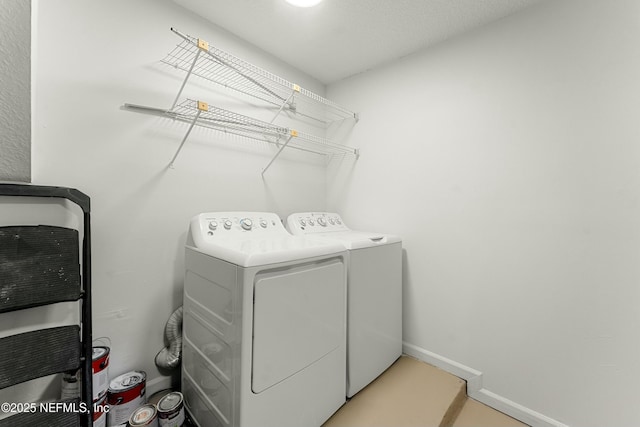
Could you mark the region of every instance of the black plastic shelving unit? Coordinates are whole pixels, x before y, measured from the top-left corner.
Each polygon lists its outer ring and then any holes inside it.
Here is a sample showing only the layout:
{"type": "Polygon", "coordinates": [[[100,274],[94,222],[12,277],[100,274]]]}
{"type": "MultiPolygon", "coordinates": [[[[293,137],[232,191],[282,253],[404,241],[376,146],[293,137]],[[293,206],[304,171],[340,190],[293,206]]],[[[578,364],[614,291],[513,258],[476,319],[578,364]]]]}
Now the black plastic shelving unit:
{"type": "Polygon", "coordinates": [[[76,408],[86,407],[88,412],[61,411],[50,413],[38,411],[18,414],[0,420],[0,427],[44,426],[59,427],[92,427],[92,342],[90,197],[73,188],[17,184],[0,184],[0,196],[7,196],[66,199],[79,206],[83,213],[83,243],[79,251],[79,230],[47,225],[20,225],[0,226],[0,313],[4,313],[62,302],[77,301],[81,304],[80,324],[35,330],[0,338],[0,389],[48,375],[80,369],[82,377],[81,398],[66,402],[77,404],[76,408]]]}

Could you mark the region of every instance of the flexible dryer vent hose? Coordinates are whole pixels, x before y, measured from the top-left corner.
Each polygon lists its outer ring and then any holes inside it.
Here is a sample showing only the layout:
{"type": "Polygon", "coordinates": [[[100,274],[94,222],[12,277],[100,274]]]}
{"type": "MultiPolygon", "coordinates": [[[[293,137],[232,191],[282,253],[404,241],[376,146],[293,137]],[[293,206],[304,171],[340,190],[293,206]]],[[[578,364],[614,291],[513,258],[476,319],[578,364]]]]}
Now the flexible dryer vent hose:
{"type": "Polygon", "coordinates": [[[182,340],[183,307],[180,307],[172,313],[167,322],[165,328],[165,336],[169,343],[168,347],[163,348],[155,357],[155,363],[158,367],[168,369],[173,369],[179,366],[181,358],[182,340]]]}

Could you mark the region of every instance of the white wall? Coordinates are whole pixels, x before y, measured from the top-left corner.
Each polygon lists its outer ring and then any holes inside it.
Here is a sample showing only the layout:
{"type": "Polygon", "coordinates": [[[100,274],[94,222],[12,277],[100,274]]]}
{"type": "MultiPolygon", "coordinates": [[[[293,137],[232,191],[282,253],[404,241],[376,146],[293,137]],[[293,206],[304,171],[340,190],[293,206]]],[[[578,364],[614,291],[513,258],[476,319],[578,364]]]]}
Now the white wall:
{"type": "Polygon", "coordinates": [[[31,178],[31,62],[30,58],[31,46],[31,6],[30,1],[18,0],[1,0],[0,5],[0,180],[29,182],[31,178]]]}
{"type": "MultiPolygon", "coordinates": [[[[168,0],[40,0],[35,35],[38,44],[33,149],[33,181],[37,184],[75,187],[91,196],[92,205],[94,337],[108,336],[112,342],[111,377],[135,369],[144,369],[151,384],[169,386],[154,366],[154,357],[163,345],[163,328],[171,312],[182,304],[183,251],[189,219],[199,212],[233,210],[273,211],[284,217],[294,210],[324,209],[326,188],[324,164],[311,157],[290,155],[276,162],[262,179],[260,173],[275,149],[265,143],[226,138],[212,131],[195,129],[172,169],[166,168],[187,128],[185,124],[119,109],[124,102],[164,108],[170,107],[184,75],[158,63],[180,40],[169,30],[172,26],[194,35],[322,94],[323,85],[224,32],[168,0]]],[[[244,100],[206,89],[205,83],[194,81],[185,94],[265,117],[271,115],[247,106],[244,100]]]]}
{"type": "Polygon", "coordinates": [[[353,226],[402,234],[406,251],[404,271],[404,341],[483,372],[483,388],[526,408],[572,426],[637,425],[640,421],[638,382],[640,373],[640,129],[637,118],[640,108],[640,4],[636,1],[562,0],[545,3],[396,63],[329,86],[327,97],[359,110],[361,119],[349,137],[350,144],[361,148],[361,159],[330,170],[328,208],[341,212],[353,226]]]}

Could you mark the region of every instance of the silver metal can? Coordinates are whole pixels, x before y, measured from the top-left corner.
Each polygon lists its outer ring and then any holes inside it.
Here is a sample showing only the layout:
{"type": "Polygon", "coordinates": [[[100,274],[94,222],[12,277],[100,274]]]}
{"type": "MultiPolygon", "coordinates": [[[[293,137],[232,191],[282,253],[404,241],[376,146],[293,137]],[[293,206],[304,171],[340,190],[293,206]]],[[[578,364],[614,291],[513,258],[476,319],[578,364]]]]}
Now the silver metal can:
{"type": "Polygon", "coordinates": [[[185,421],[184,406],[184,401],[182,393],[178,392],[171,392],[161,398],[157,404],[159,427],[182,427],[185,421]]]}

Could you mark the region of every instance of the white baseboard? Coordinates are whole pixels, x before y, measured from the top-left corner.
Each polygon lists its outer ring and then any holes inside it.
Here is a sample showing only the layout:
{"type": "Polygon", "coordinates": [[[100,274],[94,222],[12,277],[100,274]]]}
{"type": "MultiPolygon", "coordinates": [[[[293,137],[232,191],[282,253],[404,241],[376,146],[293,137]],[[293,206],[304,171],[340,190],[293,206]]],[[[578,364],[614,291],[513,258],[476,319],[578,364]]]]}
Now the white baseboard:
{"type": "Polygon", "coordinates": [[[467,393],[469,397],[508,415],[520,421],[533,427],[569,427],[564,424],[503,397],[483,388],[482,383],[482,372],[476,370],[407,342],[403,342],[403,352],[408,355],[430,364],[451,374],[463,379],[467,382],[467,393]]]}

